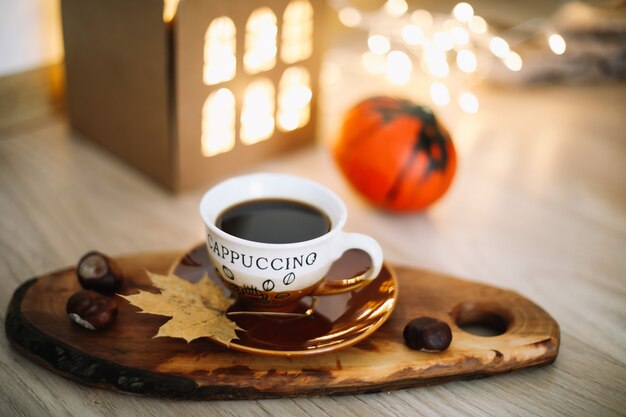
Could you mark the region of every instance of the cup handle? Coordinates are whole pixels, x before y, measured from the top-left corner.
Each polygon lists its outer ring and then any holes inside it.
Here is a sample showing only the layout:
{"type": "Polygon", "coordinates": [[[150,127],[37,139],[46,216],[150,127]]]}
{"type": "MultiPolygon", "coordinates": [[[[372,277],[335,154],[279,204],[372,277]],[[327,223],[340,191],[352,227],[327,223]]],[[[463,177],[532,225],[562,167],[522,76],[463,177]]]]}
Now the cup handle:
{"type": "Polygon", "coordinates": [[[369,255],[372,265],[365,273],[349,278],[341,280],[333,280],[325,279],[321,284],[311,295],[328,295],[344,293],[356,290],[366,285],[378,276],[382,267],[383,259],[383,253],[379,244],[372,238],[366,235],[355,233],[343,233],[340,245],[336,251],[341,255],[346,251],[350,249],[359,249],[364,251],[369,255]]]}

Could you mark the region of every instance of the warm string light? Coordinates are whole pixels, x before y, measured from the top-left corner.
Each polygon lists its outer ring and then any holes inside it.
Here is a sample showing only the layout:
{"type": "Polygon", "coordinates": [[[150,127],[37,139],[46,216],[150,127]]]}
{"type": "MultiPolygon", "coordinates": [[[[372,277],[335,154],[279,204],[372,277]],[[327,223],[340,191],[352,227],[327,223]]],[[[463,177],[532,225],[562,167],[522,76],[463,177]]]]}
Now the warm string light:
{"type": "Polygon", "coordinates": [[[389,52],[391,45],[389,39],[383,35],[379,34],[374,34],[368,38],[368,46],[370,51],[375,54],[379,55],[383,55],[389,52]]]}
{"type": "Polygon", "coordinates": [[[419,27],[423,29],[427,29],[431,27],[433,23],[433,17],[431,13],[425,10],[417,10],[411,14],[411,21],[419,27]]]}
{"type": "Polygon", "coordinates": [[[409,45],[413,46],[422,43],[424,43],[425,39],[423,31],[417,25],[413,24],[409,24],[402,28],[402,37],[404,41],[409,45]]]}
{"type": "Polygon", "coordinates": [[[447,77],[449,73],[449,66],[447,62],[447,54],[443,51],[440,50],[433,47],[425,47],[423,55],[423,62],[425,71],[434,77],[440,78],[447,77]]]}
{"type": "Polygon", "coordinates": [[[455,45],[462,46],[466,45],[470,42],[470,38],[468,32],[464,29],[460,27],[454,27],[450,29],[450,34],[455,45]]]}
{"type": "Polygon", "coordinates": [[[385,11],[390,15],[396,17],[402,16],[406,13],[408,9],[408,3],[404,0],[387,0],[384,6],[385,11]]]}
{"type": "Polygon", "coordinates": [[[430,85],[430,92],[431,98],[436,105],[443,106],[448,104],[450,100],[450,94],[448,89],[442,82],[436,82],[430,85]]]}
{"type": "MultiPolygon", "coordinates": [[[[488,33],[487,24],[483,18],[474,14],[473,8],[470,4],[463,2],[456,5],[449,17],[434,16],[426,10],[416,10],[409,13],[407,0],[387,0],[376,16],[360,11],[347,3],[337,8],[340,21],[347,27],[367,27],[373,20],[390,19],[405,22],[398,33],[381,30],[386,25],[377,25],[374,31],[370,28],[370,34],[367,41],[368,51],[362,55],[362,63],[366,71],[372,74],[383,75],[391,84],[402,85],[409,83],[414,69],[414,63],[408,52],[416,54],[422,70],[433,79],[430,86],[430,95],[433,102],[440,107],[450,104],[452,94],[445,80],[454,73],[471,74],[477,71],[478,61],[472,37],[488,33]],[[394,43],[399,40],[405,46],[397,50],[394,43]]],[[[454,98],[461,108],[468,113],[475,112],[478,108],[478,99],[469,93],[454,98]]],[[[510,64],[515,67],[514,58],[509,58],[510,64]]]]}
{"type": "Polygon", "coordinates": [[[523,64],[520,55],[513,51],[510,51],[508,55],[504,58],[504,64],[512,71],[519,71],[523,68],[522,67],[523,64]]]}
{"type": "Polygon", "coordinates": [[[455,18],[460,22],[469,22],[473,16],[474,12],[473,8],[469,3],[461,2],[456,5],[453,9],[452,13],[455,18]]]}
{"type": "Polygon", "coordinates": [[[496,36],[491,39],[489,44],[489,48],[494,55],[500,58],[505,58],[509,54],[510,50],[509,44],[501,37],[496,36]]]}
{"type": "Polygon", "coordinates": [[[472,17],[468,23],[469,29],[473,32],[477,34],[483,34],[487,32],[488,31],[488,27],[487,23],[483,17],[474,15],[476,16],[472,16],[472,17]]]}
{"type": "Polygon", "coordinates": [[[338,17],[341,23],[347,27],[357,27],[361,23],[362,19],[362,15],[358,10],[353,7],[345,7],[338,11],[338,17]]]}
{"type": "Polygon", "coordinates": [[[561,55],[565,53],[566,49],[566,43],[564,39],[561,35],[557,34],[551,34],[548,38],[548,43],[550,48],[552,52],[558,55],[561,55]]]}
{"type": "Polygon", "coordinates": [[[446,52],[453,50],[454,43],[452,38],[449,32],[443,31],[436,31],[433,36],[433,45],[441,51],[446,52]]]}
{"type": "Polygon", "coordinates": [[[471,73],[476,71],[477,67],[477,59],[475,53],[468,49],[462,49],[457,52],[456,61],[458,68],[462,71],[466,73],[471,73]]]}
{"type": "MultiPolygon", "coordinates": [[[[448,86],[458,86],[459,82],[446,82],[450,78],[458,78],[469,83],[476,73],[490,67],[482,62],[485,58],[483,51],[489,51],[493,58],[510,71],[521,71],[523,67],[522,57],[512,49],[507,40],[494,34],[484,18],[476,14],[472,5],[464,1],[456,4],[449,15],[441,14],[434,15],[423,9],[410,11],[406,0],[387,0],[379,10],[370,12],[362,11],[352,6],[348,0],[329,0],[337,10],[340,21],[347,27],[357,27],[368,31],[367,50],[362,56],[362,65],[368,73],[382,75],[392,84],[401,85],[409,83],[416,64],[430,79],[430,98],[437,106],[444,106],[454,101],[466,113],[475,113],[480,108],[478,98],[472,92],[452,92],[448,86]]],[[[558,55],[565,53],[566,43],[562,36],[554,33],[547,36],[547,42],[552,52],[558,55]]]]}
{"type": "Polygon", "coordinates": [[[385,55],[377,55],[370,51],[368,51],[362,55],[362,63],[367,72],[377,75],[380,74],[385,74],[386,70],[387,61],[385,55]]]}
{"type": "Polygon", "coordinates": [[[479,102],[477,98],[474,94],[467,92],[460,94],[459,101],[459,105],[465,112],[470,113],[476,113],[479,108],[479,102]]]}
{"type": "Polygon", "coordinates": [[[395,50],[387,54],[386,77],[387,79],[394,84],[401,85],[408,83],[413,69],[412,61],[407,54],[401,51],[395,50]]]}

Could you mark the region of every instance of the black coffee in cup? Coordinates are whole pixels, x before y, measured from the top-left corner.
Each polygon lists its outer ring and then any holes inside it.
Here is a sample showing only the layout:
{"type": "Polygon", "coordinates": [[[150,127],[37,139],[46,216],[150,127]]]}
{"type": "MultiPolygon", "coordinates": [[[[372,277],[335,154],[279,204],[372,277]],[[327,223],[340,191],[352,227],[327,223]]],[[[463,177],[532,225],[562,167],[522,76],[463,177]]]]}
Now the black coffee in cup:
{"type": "Polygon", "coordinates": [[[300,242],[314,239],[328,233],[331,228],[331,222],[328,216],[317,208],[299,201],[283,199],[259,199],[248,201],[229,207],[219,215],[215,224],[221,230],[233,236],[254,242],[283,244],[300,242]]]}

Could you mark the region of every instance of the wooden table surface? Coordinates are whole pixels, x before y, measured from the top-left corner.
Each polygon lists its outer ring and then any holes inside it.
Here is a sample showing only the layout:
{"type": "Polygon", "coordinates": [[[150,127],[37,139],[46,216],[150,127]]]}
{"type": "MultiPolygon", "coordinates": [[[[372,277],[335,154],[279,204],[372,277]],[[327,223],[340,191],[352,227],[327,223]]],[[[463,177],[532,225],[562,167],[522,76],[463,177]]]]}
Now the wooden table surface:
{"type": "MultiPolygon", "coordinates": [[[[558,359],[552,366],[483,379],[393,392],[353,396],[222,402],[180,402],[140,398],[85,387],[48,372],[12,351],[5,337],[0,337],[0,415],[58,416],[211,415],[305,415],[318,416],[421,415],[625,415],[626,403],[626,84],[580,87],[538,87],[522,90],[482,90],[480,113],[466,116],[450,109],[441,112],[455,139],[460,161],[455,183],[442,201],[423,214],[395,216],[376,211],[357,197],[340,177],[326,149],[342,110],[366,90],[335,100],[327,90],[320,145],[247,169],[291,173],[305,176],[330,186],[345,200],[351,214],[346,229],[371,234],[382,244],[388,261],[431,269],[515,290],[544,307],[561,324],[562,344],[558,359]]],[[[30,277],[74,263],[85,251],[96,248],[111,255],[187,248],[202,240],[203,232],[197,208],[202,189],[173,196],[95,146],[71,133],[66,120],[60,116],[40,119],[0,133],[0,311],[3,316],[14,288],[30,277]]]]}

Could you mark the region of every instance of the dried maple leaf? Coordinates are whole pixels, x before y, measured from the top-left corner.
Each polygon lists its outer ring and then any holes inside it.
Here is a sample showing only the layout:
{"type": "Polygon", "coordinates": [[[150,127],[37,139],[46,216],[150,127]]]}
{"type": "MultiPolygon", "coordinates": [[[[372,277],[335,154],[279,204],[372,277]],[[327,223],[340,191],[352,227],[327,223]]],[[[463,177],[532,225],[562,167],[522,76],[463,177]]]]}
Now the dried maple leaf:
{"type": "Polygon", "coordinates": [[[173,318],[160,327],[158,333],[153,337],[166,337],[183,338],[188,342],[201,337],[210,337],[228,346],[233,339],[238,339],[235,331],[240,329],[234,322],[227,318],[226,311],[235,301],[226,296],[220,287],[205,276],[198,283],[193,284],[174,275],[165,276],[148,272],[152,284],[162,292],[158,294],[144,291],[129,296],[119,295],[146,313],[173,317],[173,318]]]}

